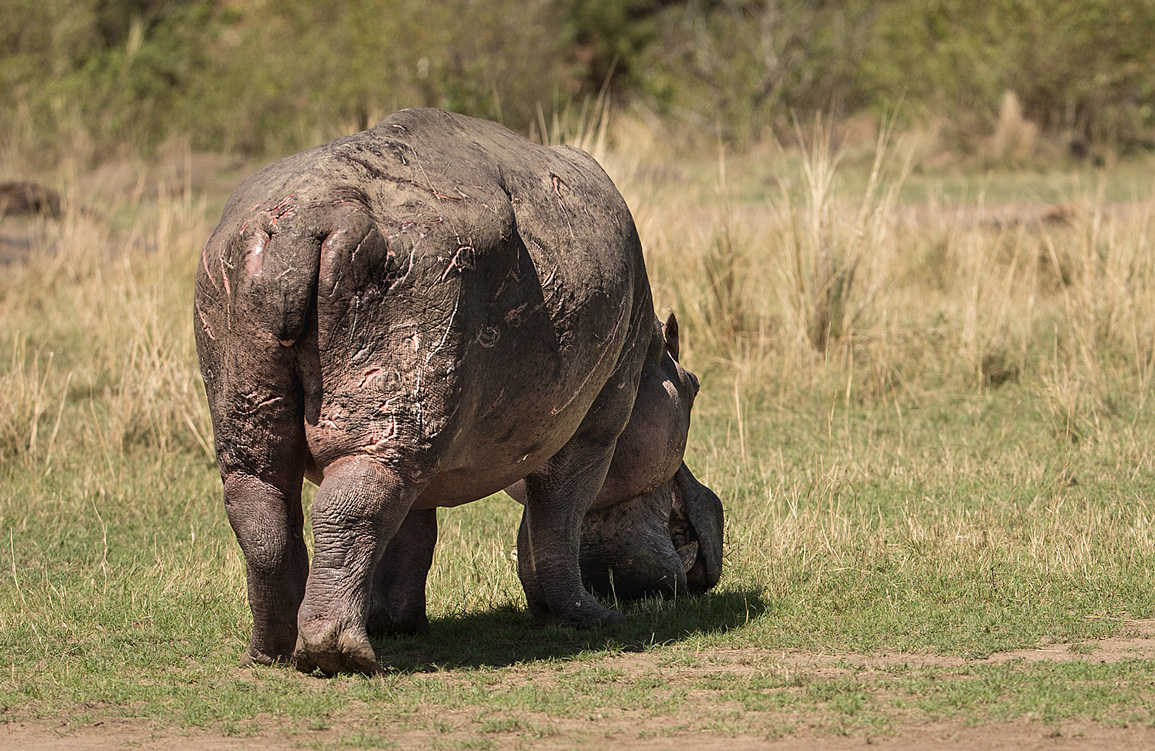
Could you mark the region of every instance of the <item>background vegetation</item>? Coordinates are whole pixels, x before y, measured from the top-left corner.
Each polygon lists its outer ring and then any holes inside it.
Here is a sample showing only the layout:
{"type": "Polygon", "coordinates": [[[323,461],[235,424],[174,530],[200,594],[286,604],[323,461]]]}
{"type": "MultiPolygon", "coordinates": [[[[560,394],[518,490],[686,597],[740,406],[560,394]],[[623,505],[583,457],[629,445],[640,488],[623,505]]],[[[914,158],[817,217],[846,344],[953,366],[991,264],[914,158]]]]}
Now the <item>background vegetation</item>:
{"type": "Polygon", "coordinates": [[[813,0],[537,0],[341,0],[323,4],[305,0],[0,0],[0,102],[0,133],[51,162],[63,151],[99,159],[127,144],[149,148],[180,135],[196,148],[281,154],[360,128],[405,105],[437,106],[502,121],[523,131],[608,86],[615,100],[679,125],[684,134],[741,145],[792,134],[792,116],[808,122],[815,113],[879,115],[904,99],[903,116],[920,124],[937,123],[950,147],[974,152],[994,130],[1005,91],[1016,94],[1024,118],[1047,134],[1128,148],[1151,144],[1155,115],[1155,50],[1148,31],[1155,26],[1155,6],[1145,0],[999,0],[978,5],[962,0],[852,0],[840,4],[813,0]]]}
{"type": "Polygon", "coordinates": [[[1105,638],[1150,636],[1155,581],[1155,186],[1143,143],[1153,127],[1149,2],[914,3],[563,2],[333,3],[323,14],[309,3],[1,1],[0,179],[34,177],[64,192],[63,217],[0,217],[0,240],[16,247],[0,274],[0,604],[0,723],[50,723],[66,734],[112,718],[238,734],[282,734],[307,747],[392,747],[404,733],[426,733],[411,746],[512,747],[554,738],[569,746],[603,747],[606,735],[887,733],[925,722],[1038,721],[1055,732],[1155,723],[1150,640],[1100,663],[1105,638]],[[435,104],[502,119],[544,140],[579,140],[604,163],[635,213],[658,303],[679,313],[685,363],[702,378],[687,462],[723,497],[728,520],[724,580],[704,597],[628,605],[626,626],[600,633],[531,628],[511,559],[519,508],[501,497],[445,512],[429,592],[432,635],[375,644],[388,675],[318,680],[287,669],[235,667],[251,628],[239,550],[225,519],[191,330],[191,278],[229,190],[265,159],[362,126],[405,104],[435,104]],[[1076,137],[1106,164],[1079,161],[1068,145],[1076,137]],[[1035,661],[1032,657],[1058,645],[1071,662],[1035,661]]]}

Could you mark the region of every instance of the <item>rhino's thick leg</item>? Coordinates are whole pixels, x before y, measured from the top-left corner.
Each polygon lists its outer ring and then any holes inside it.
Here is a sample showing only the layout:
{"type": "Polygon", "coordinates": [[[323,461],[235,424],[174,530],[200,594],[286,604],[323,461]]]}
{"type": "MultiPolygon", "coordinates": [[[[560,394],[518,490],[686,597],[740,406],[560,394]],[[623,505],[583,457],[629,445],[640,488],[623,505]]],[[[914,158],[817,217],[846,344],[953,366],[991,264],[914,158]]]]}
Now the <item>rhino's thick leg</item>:
{"type": "Polygon", "coordinates": [[[426,581],[437,539],[437,524],[436,509],[410,511],[397,532],[390,541],[378,566],[374,580],[367,624],[369,634],[373,637],[396,634],[422,634],[430,631],[426,611],[426,581]]]}
{"type": "Polygon", "coordinates": [[[303,595],[308,571],[308,554],[303,535],[301,496],[304,466],[309,456],[292,371],[277,359],[285,357],[278,345],[267,360],[262,352],[221,350],[215,340],[201,342],[201,357],[210,375],[206,382],[213,411],[218,463],[221,471],[226,512],[245,559],[247,592],[253,619],[253,631],[243,661],[267,664],[290,659],[296,640],[297,611],[303,595]],[[229,357],[235,358],[229,368],[217,364],[229,357]],[[260,377],[254,375],[254,362],[260,361],[260,377]],[[231,381],[221,377],[221,372],[231,372],[231,381]]]}
{"type": "Polygon", "coordinates": [[[303,518],[300,496],[302,479],[299,470],[288,469],[279,475],[261,477],[242,471],[227,472],[224,481],[224,495],[227,514],[245,558],[248,597],[254,622],[252,637],[242,661],[266,664],[290,659],[297,639],[297,612],[304,593],[308,569],[308,554],[302,534],[303,518]]]}
{"type": "Polygon", "coordinates": [[[399,474],[371,457],[357,456],[339,460],[327,467],[312,510],[314,556],[298,618],[298,639],[294,657],[300,669],[307,671],[318,668],[329,674],[344,672],[373,672],[376,668],[376,658],[366,632],[371,590],[377,566],[390,539],[400,526],[417,494],[416,488],[399,474]]]}
{"type": "Polygon", "coordinates": [[[526,478],[526,502],[518,537],[518,572],[524,588],[530,612],[536,622],[590,627],[617,623],[624,620],[620,613],[604,608],[582,585],[579,558],[581,526],[582,519],[603,482],[613,454],[613,446],[588,446],[571,442],[541,468],[526,478]]]}

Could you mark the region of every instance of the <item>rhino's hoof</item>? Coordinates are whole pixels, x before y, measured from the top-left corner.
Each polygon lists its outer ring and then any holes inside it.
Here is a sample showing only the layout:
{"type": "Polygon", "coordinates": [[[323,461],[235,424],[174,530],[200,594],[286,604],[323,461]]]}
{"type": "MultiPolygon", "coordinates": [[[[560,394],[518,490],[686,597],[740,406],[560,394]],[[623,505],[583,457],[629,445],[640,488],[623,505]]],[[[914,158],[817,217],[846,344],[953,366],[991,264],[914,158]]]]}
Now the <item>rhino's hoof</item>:
{"type": "Polygon", "coordinates": [[[547,625],[567,626],[582,629],[592,629],[617,626],[625,622],[625,616],[616,610],[609,609],[596,605],[597,610],[589,609],[584,609],[572,612],[564,616],[549,615],[543,618],[535,618],[540,622],[547,625]]]}
{"type": "Polygon", "coordinates": [[[239,663],[240,667],[250,667],[256,665],[267,665],[287,664],[292,661],[292,654],[287,652],[283,654],[270,655],[251,647],[243,652],[240,658],[239,663]]]}
{"type": "Polygon", "coordinates": [[[311,672],[317,668],[327,675],[346,673],[376,674],[380,671],[373,648],[363,630],[345,628],[341,629],[334,624],[314,624],[307,634],[303,628],[292,659],[301,672],[311,672]]]}

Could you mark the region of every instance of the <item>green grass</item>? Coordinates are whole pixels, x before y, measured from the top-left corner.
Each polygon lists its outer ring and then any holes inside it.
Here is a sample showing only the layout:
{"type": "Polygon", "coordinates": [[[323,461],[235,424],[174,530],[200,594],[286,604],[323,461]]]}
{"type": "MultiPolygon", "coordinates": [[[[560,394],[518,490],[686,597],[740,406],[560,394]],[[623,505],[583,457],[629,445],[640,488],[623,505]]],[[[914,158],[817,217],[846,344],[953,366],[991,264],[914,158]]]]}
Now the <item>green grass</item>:
{"type": "MultiPolygon", "coordinates": [[[[1151,726],[1154,660],[1141,655],[1099,665],[1096,644],[1155,614],[1155,426],[1150,401],[1153,337],[1149,214],[1138,210],[1105,229],[1079,218],[1074,226],[1015,239],[981,227],[947,228],[936,261],[923,256],[925,237],[860,221],[837,187],[818,197],[828,216],[808,235],[805,197],[789,207],[803,218],[793,225],[762,203],[714,193],[706,181],[676,198],[617,153],[606,156],[637,213],[660,305],[678,309],[686,363],[703,378],[687,462],[726,504],[727,542],[723,580],[707,596],[625,605],[626,625],[593,633],[530,625],[512,559],[520,508],[500,497],[439,513],[441,539],[429,583],[431,635],[379,641],[385,676],[319,679],[284,668],[237,668],[250,628],[240,554],[224,514],[189,328],[192,273],[223,196],[178,195],[117,204],[115,224],[80,215],[46,229],[45,251],[0,282],[0,473],[0,721],[64,723],[69,730],[108,718],[132,718],[172,732],[191,727],[240,736],[280,733],[309,748],[392,748],[401,729],[444,748],[483,748],[555,737],[593,746],[606,731],[661,738],[687,732],[776,737],[798,731],[875,735],[927,720],[970,724],[1015,720],[1151,726]],[[804,275],[821,246],[860,260],[843,300],[846,325],[817,348],[802,319],[830,297],[798,297],[815,286],[784,274],[780,260],[795,252],[804,275]],[[1074,643],[1074,662],[984,662],[989,655],[1057,643],[1074,643]],[[992,351],[1014,366],[1003,380],[988,379],[992,351]],[[1062,255],[1074,271],[1057,285],[1046,264],[1062,255]],[[859,655],[906,655],[876,666],[859,655]]],[[[894,205],[868,194],[866,208],[884,216],[894,205]]],[[[1019,176],[988,178],[1011,194],[1019,176]]]]}
{"type": "MultiPolygon", "coordinates": [[[[456,732],[541,734],[537,717],[571,719],[628,708],[643,717],[680,717],[690,728],[719,729],[685,709],[698,703],[740,703],[742,712],[724,722],[728,732],[757,733],[768,720],[784,722],[783,733],[804,717],[833,732],[885,732],[909,717],[974,722],[1034,717],[1042,721],[1151,722],[1152,659],[1132,659],[1113,665],[982,665],[953,669],[886,669],[880,675],[827,677],[776,665],[773,654],[796,649],[825,654],[897,652],[975,658],[1050,642],[1090,642],[1114,634],[1126,618],[1151,617],[1155,604],[1150,584],[1155,555],[1149,536],[1151,472],[1120,478],[1110,440],[1072,448],[1050,438],[1008,453],[995,445],[1010,421],[1026,432],[1013,391],[969,399],[983,408],[970,418],[960,404],[911,411],[902,436],[879,437],[877,412],[859,410],[827,447],[808,410],[766,410],[748,424],[747,452],[756,457],[779,454],[772,437],[789,436],[778,459],[733,462],[734,446],[705,441],[694,457],[726,501],[730,530],[725,577],[717,590],[701,598],[627,605],[628,624],[601,634],[531,626],[508,557],[516,529],[517,505],[497,499],[442,513],[442,538],[431,582],[432,635],[378,642],[379,656],[393,671],[382,678],[309,679],[286,669],[236,669],[250,627],[239,554],[219,505],[216,471],[200,455],[128,456],[111,476],[71,461],[45,476],[9,467],[3,477],[6,577],[1,586],[0,649],[12,662],[0,679],[0,705],[19,718],[129,717],[243,734],[271,727],[307,734],[309,723],[336,723],[353,706],[357,729],[385,721],[407,726],[436,707],[479,713],[456,732]],[[672,682],[667,674],[692,669],[718,650],[753,650],[767,673],[739,679],[728,674],[672,682]],[[662,663],[627,673],[614,667],[613,656],[650,652],[662,663]]],[[[695,435],[726,435],[724,407],[711,397],[702,407],[695,435]]],[[[352,746],[371,742],[351,732],[352,746]]]]}

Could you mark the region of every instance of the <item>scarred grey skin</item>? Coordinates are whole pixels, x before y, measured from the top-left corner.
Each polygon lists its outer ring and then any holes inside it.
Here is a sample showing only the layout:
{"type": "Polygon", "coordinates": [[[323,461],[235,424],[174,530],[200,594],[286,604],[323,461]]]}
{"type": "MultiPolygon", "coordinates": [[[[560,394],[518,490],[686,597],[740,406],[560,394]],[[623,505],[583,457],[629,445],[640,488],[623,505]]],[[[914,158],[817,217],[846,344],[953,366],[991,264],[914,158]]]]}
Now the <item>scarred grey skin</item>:
{"type": "Polygon", "coordinates": [[[228,517],[244,554],[254,629],[246,657],[259,663],[292,660],[303,670],[375,671],[370,634],[426,631],[425,582],[437,538],[435,508],[464,504],[505,488],[525,506],[518,537],[518,571],[535,621],[591,626],[618,622],[621,614],[602,607],[583,585],[624,597],[706,591],[719,580],[722,558],[722,507],[715,494],[695,480],[682,461],[697,380],[677,363],[677,323],[656,320],[640,245],[628,207],[592,157],[577,149],[534,145],[498,125],[436,110],[416,109],[397,113],[371,129],[277,161],[246,180],[236,189],[203,253],[196,283],[194,320],[199,359],[209,401],[228,517]],[[320,485],[312,510],[314,554],[311,567],[302,533],[301,486],[305,477],[320,485]]]}

